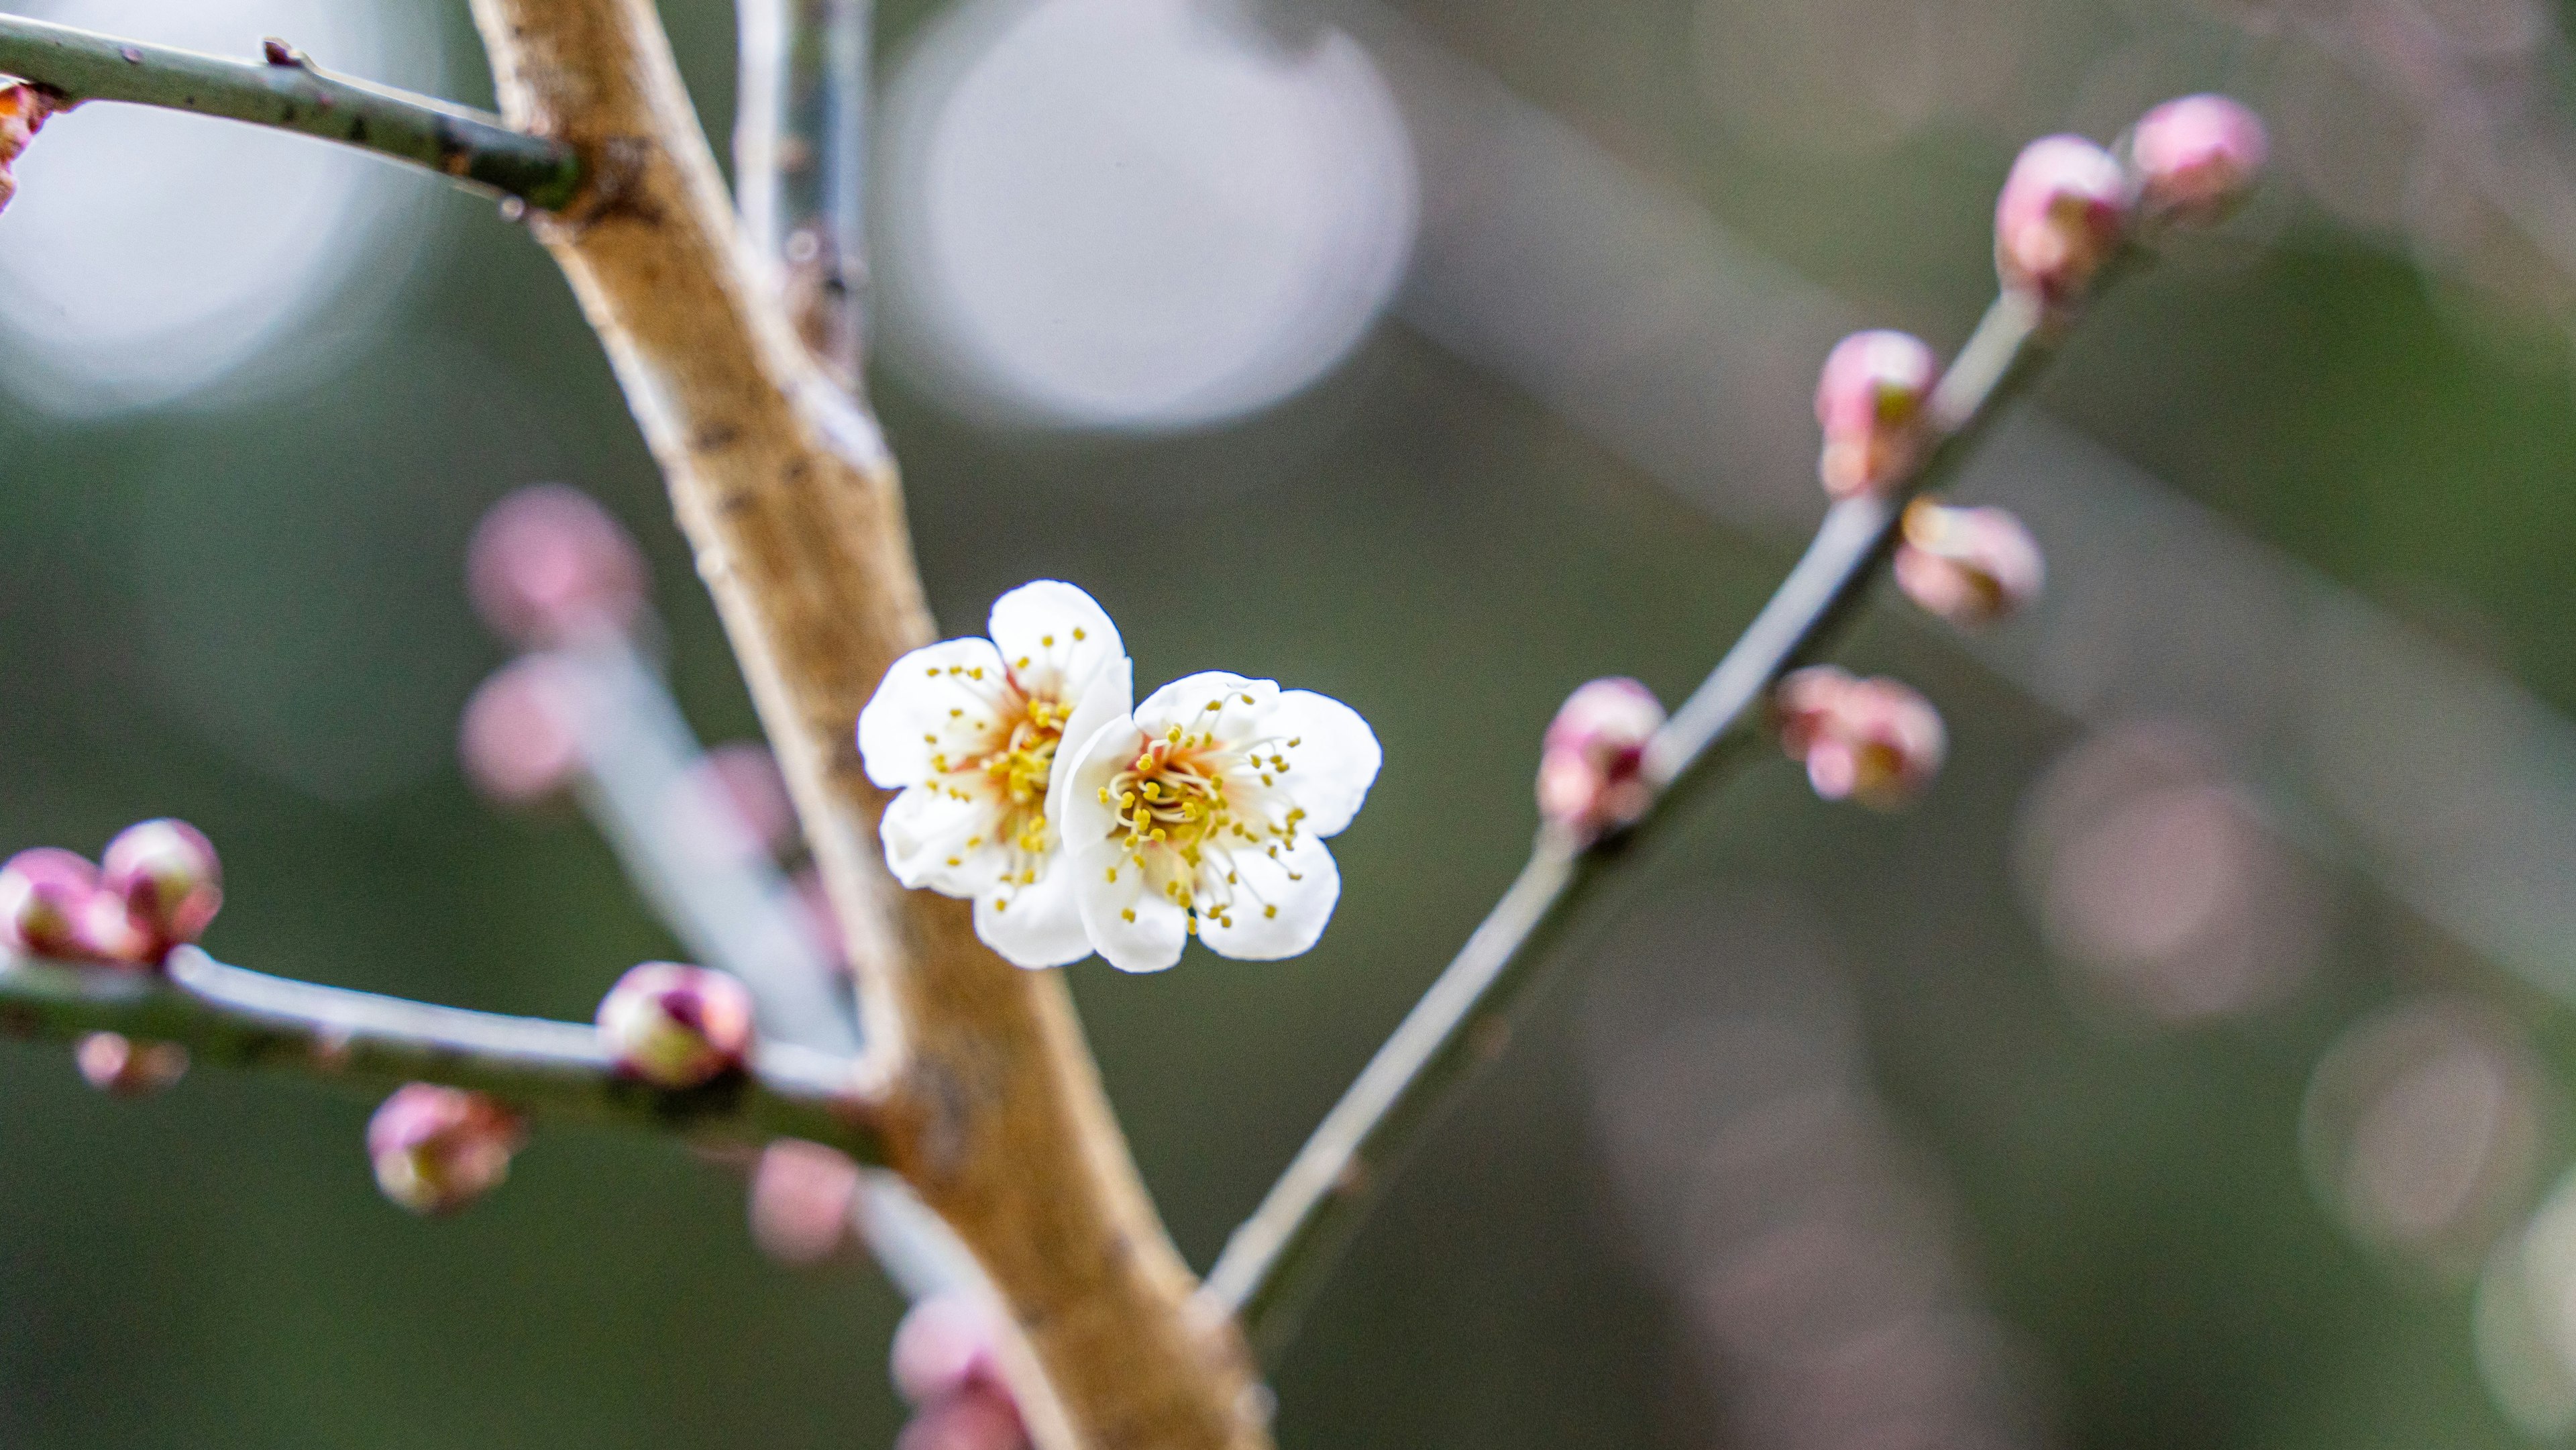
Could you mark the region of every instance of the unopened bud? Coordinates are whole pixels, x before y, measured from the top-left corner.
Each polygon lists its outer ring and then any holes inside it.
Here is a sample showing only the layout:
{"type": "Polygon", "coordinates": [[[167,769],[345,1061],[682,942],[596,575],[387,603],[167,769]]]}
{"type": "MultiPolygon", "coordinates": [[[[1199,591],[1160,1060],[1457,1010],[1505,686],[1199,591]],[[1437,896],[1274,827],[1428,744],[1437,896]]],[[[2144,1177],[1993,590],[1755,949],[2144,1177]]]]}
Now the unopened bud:
{"type": "Polygon", "coordinates": [[[2045,306],[2056,310],[2077,301],[2121,244],[2127,220],[2128,180],[2119,163],[2105,150],[2079,137],[2060,135],[2037,140],[2021,151],[2000,194],[1996,217],[1996,253],[1999,276],[2008,289],[2034,294],[2045,306]]]}
{"type": "Polygon", "coordinates": [[[641,613],[646,585],[646,566],[633,540],[595,500],[568,486],[549,484],[523,489],[501,500],[483,518],[469,547],[468,590],[488,625],[501,635],[527,649],[553,647],[598,633],[628,629],[641,613]]]}
{"type": "Polygon", "coordinates": [[[544,801],[567,789],[581,764],[579,744],[568,716],[569,701],[559,682],[560,660],[533,654],[506,664],[478,687],[465,708],[459,728],[459,758],[468,779],[485,798],[505,805],[526,806],[544,801]]]}
{"type": "Polygon", "coordinates": [[[1782,679],[1773,698],[1783,746],[1790,755],[1805,764],[1812,787],[1826,800],[1853,799],[1877,809],[1893,809],[1912,801],[1935,777],[1946,753],[1946,736],[1937,712],[1917,691],[1885,678],[1859,679],[1834,666],[1813,666],[1782,679]]]}
{"type": "Polygon", "coordinates": [[[744,1066],[751,1044],[753,1008],[749,992],[738,979],[722,971],[669,963],[647,963],[628,970],[602,1001],[596,1017],[603,1044],[622,1071],[657,1086],[679,1090],[698,1086],[744,1066]]]}
{"type": "Polygon", "coordinates": [[[2157,224],[2201,225],[2222,220],[2244,201],[2268,158],[2268,139],[2262,121],[2249,109],[2229,97],[2207,94],[2178,98],[2155,107],[2138,122],[2129,145],[2141,215],[2157,224]]]}
{"type": "Polygon", "coordinates": [[[781,1138],[764,1148],[754,1173],[749,1198],[749,1220],[755,1243],[775,1260],[795,1267],[830,1260],[850,1239],[851,1210],[859,1187],[858,1169],[846,1155],[819,1144],[781,1138]]]}
{"type": "Polygon", "coordinates": [[[1566,700],[1547,730],[1536,787],[1541,818],[1587,840],[1636,822],[1650,805],[1653,797],[1640,772],[1646,745],[1665,720],[1665,711],[1650,689],[1631,678],[1604,678],[1585,683],[1566,700]]]}
{"type": "Polygon", "coordinates": [[[96,867],[78,854],[51,846],[21,851],[0,867],[0,943],[17,952],[58,958],[89,959],[99,955],[94,936],[100,895],[96,867]]]}
{"type": "Polygon", "coordinates": [[[979,1297],[964,1293],[940,1293],[920,1299],[904,1316],[890,1346],[889,1367],[894,1384],[907,1403],[926,1405],[955,1396],[980,1384],[999,1385],[997,1330],[993,1309],[979,1297]]]}
{"type": "Polygon", "coordinates": [[[1815,406],[1824,441],[1819,474],[1827,492],[1837,500],[1884,489],[1901,478],[1919,458],[1928,425],[1925,407],[1939,367],[1930,347],[1907,333],[1877,330],[1851,334],[1833,348],[1820,373],[1815,406]]]}
{"type": "Polygon", "coordinates": [[[54,97],[27,82],[11,80],[0,84],[0,209],[4,209],[14,194],[17,185],[13,170],[14,163],[46,121],[60,106],[54,97]]]}
{"type": "Polygon", "coordinates": [[[222,902],[220,861],[208,838],[188,823],[166,817],[130,826],[111,841],[101,859],[101,894],[119,903],[140,941],[142,960],[158,962],[175,946],[197,942],[217,912],[222,902]]]}
{"type": "Polygon", "coordinates": [[[1997,508],[1952,508],[1918,499],[1907,507],[1902,526],[1902,539],[1892,564],[1900,588],[1921,608],[1955,624],[1972,627],[1988,624],[2018,611],[2037,599],[2045,579],[2043,555],[2026,527],[2010,512],[1997,508]]]}
{"type": "Polygon", "coordinates": [[[118,1096],[141,1096],[167,1088],[180,1080],[189,1065],[189,1055],[182,1045],[164,1042],[136,1042],[112,1031],[85,1034],[75,1045],[75,1058],[81,1075],[93,1088],[118,1096]]]}
{"type": "Polygon", "coordinates": [[[1030,1442],[1014,1403],[998,1391],[978,1389],[922,1408],[897,1436],[893,1450],[1025,1450],[1030,1442]]]}
{"type": "Polygon", "coordinates": [[[385,1099],[368,1124],[367,1144],[376,1180],[388,1200],[424,1216],[458,1212],[506,1180],[512,1157],[525,1139],[521,1117],[485,1095],[433,1084],[412,1083],[385,1099]]]}

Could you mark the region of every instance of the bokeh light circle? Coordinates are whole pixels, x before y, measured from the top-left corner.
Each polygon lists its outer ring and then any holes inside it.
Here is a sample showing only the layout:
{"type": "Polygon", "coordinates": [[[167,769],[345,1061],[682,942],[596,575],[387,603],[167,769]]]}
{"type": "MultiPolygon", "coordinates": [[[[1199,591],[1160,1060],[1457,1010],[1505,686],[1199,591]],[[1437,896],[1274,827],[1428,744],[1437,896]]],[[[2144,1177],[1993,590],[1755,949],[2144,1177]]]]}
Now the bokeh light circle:
{"type": "Polygon", "coordinates": [[[1059,426],[1170,430],[1218,421],[1275,403],[1319,378],[1357,344],[1393,295],[1410,252],[1419,214],[1414,154],[1394,98],[1365,50],[1337,30],[1288,41],[1199,0],[975,0],[942,21],[903,66],[886,105],[881,241],[891,353],[936,394],[970,412],[1059,426]]]}
{"type": "MultiPolygon", "coordinates": [[[[297,324],[318,320],[363,260],[377,280],[404,270],[411,248],[385,244],[426,188],[383,161],[322,142],[217,120],[133,106],[94,104],[54,120],[16,166],[23,185],[0,223],[0,376],[11,392],[53,413],[91,414],[164,404],[208,387],[262,357],[291,366],[328,349],[297,324]]],[[[346,73],[434,89],[440,80],[436,34],[411,11],[353,0],[32,0],[12,8],[45,19],[212,53],[253,57],[263,36],[288,35],[322,63],[346,73]]],[[[336,335],[358,335],[342,308],[336,335]]]]}

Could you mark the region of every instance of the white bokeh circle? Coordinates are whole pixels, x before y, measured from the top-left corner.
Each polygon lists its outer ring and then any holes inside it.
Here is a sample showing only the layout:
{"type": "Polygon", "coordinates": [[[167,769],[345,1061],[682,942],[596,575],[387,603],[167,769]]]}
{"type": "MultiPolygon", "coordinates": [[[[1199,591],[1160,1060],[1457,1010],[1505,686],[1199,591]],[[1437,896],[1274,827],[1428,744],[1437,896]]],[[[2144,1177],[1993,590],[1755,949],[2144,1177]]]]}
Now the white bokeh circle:
{"type": "Polygon", "coordinates": [[[880,231],[890,352],[944,400],[977,412],[1060,426],[1165,430],[1215,422],[1269,405],[1312,383],[1357,345],[1393,295],[1410,253],[1420,211],[1414,155],[1398,105],[1366,51],[1337,30],[1282,41],[1205,0],[970,0],[938,24],[903,66],[886,105],[880,231]]]}
{"type": "MultiPolygon", "coordinates": [[[[308,138],[144,107],[93,103],[54,120],[15,167],[22,184],[0,227],[0,384],[47,411],[77,415],[164,404],[210,386],[264,355],[310,359],[325,347],[292,334],[329,308],[363,260],[375,281],[406,270],[414,249],[404,240],[423,186],[379,159],[308,138]]],[[[358,0],[31,0],[11,7],[45,19],[192,49],[251,57],[264,36],[286,35],[329,67],[348,73],[433,89],[440,83],[437,34],[408,8],[358,0]]]]}

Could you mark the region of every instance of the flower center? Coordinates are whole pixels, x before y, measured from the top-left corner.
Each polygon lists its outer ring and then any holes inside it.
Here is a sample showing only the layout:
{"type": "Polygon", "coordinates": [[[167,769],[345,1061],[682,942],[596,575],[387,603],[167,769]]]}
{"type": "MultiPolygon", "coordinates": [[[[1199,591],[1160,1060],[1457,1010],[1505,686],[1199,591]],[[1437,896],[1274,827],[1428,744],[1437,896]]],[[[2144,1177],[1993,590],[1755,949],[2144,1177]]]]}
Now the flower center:
{"type": "Polygon", "coordinates": [[[1043,808],[1055,760],[1061,745],[1063,728],[1073,711],[1069,705],[1041,698],[1028,698],[1002,745],[984,757],[978,766],[999,793],[1004,805],[1004,831],[1024,852],[1044,852],[1047,823],[1043,808]]]}
{"type": "Polygon", "coordinates": [[[1175,726],[1165,738],[1148,742],[1129,766],[1111,779],[1103,794],[1119,811],[1113,836],[1138,858],[1147,845],[1163,845],[1175,850],[1193,867],[1200,863],[1200,847],[1209,834],[1230,823],[1223,773],[1210,735],[1186,736],[1175,726]]]}

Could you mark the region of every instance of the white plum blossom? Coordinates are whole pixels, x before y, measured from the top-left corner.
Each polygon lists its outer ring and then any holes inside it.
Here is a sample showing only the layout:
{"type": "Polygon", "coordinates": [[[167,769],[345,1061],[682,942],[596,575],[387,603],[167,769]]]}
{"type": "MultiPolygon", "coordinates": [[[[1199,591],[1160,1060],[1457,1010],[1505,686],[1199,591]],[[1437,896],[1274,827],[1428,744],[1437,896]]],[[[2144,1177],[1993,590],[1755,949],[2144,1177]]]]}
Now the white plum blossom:
{"type": "Polygon", "coordinates": [[[1132,668],[1113,623],[1089,594],[1067,583],[1038,580],[1001,596],[989,613],[990,638],[957,638],[910,652],[893,666],[858,720],[858,744],[868,776],[881,787],[901,790],[880,824],[889,869],[901,884],[973,899],[977,934],[1005,958],[1027,968],[1066,965],[1092,950],[1061,857],[1066,745],[1128,715],[1133,695],[1132,668]]]}
{"type": "Polygon", "coordinates": [[[1381,748],[1367,724],[1350,707],[1318,694],[1220,672],[1185,676],[1090,734],[1069,762],[1062,820],[1070,872],[1090,944],[1115,967],[1134,972],[1161,970],[1176,963],[1192,933],[1222,956],[1272,961],[1305,952],[1320,938],[1339,896],[1339,869],[1323,841],[1352,821],[1381,765],[1381,748]]]}

